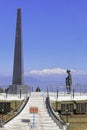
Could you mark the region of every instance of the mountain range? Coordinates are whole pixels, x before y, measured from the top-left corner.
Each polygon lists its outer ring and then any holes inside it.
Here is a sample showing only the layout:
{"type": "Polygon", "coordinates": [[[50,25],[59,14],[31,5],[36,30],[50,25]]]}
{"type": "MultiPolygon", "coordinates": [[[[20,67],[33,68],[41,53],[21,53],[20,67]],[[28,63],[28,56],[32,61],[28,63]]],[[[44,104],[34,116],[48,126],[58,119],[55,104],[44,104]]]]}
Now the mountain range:
{"type": "MultiPolygon", "coordinates": [[[[51,91],[55,90],[57,87],[58,86],[61,91],[61,88],[64,88],[65,84],[65,80],[66,76],[65,74],[60,75],[62,74],[57,75],[59,74],[54,74],[56,75],[46,75],[42,76],[38,75],[33,75],[25,76],[24,79],[24,84],[31,86],[33,89],[34,91],[37,87],[38,86],[42,89],[40,90],[45,90],[46,92],[47,88],[50,88],[51,91]]],[[[77,88],[76,89],[80,86],[82,86],[81,90],[82,89],[86,89],[87,87],[86,88],[87,82],[87,75],[83,75],[75,74],[72,76],[72,80],[73,84],[72,83],[73,88],[77,88]]],[[[0,86],[4,87],[5,88],[9,87],[7,86],[11,84],[12,84],[12,76],[0,76],[0,86]]]]}

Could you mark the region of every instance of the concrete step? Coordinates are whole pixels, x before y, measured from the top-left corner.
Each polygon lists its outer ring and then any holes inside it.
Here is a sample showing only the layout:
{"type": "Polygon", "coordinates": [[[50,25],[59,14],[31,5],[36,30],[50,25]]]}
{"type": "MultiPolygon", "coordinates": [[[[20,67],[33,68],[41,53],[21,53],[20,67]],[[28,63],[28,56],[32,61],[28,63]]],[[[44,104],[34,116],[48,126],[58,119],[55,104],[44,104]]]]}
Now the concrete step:
{"type": "Polygon", "coordinates": [[[46,127],[42,127],[43,130],[60,130],[57,126],[57,128],[46,127]]]}
{"type": "Polygon", "coordinates": [[[31,96],[27,104],[21,113],[11,121],[5,125],[5,129],[1,129],[4,130],[27,130],[31,129],[29,128],[30,127],[28,122],[25,123],[21,120],[24,119],[30,119],[31,125],[33,124],[33,114],[30,113],[29,110],[30,107],[34,106],[38,107],[38,112],[39,113],[35,114],[34,120],[35,126],[36,127],[32,128],[32,130],[60,130],[58,126],[56,124],[52,119],[49,114],[46,108],[45,99],[44,97],[43,99],[43,93],[31,93],[31,96]]]}
{"type": "Polygon", "coordinates": [[[49,120],[47,121],[42,119],[41,122],[41,123],[46,124],[50,124],[51,122],[51,124],[55,122],[53,120],[49,120]]]}

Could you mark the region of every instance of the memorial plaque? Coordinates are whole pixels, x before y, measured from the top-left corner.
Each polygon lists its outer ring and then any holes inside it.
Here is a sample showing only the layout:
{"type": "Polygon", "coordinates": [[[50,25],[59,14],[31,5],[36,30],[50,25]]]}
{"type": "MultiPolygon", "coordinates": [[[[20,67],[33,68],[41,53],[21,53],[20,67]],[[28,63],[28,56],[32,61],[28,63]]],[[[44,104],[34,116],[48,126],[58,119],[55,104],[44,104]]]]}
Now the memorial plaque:
{"type": "Polygon", "coordinates": [[[6,113],[10,112],[11,108],[10,110],[10,102],[0,102],[0,113],[3,114],[8,114],[6,113]]]}
{"type": "Polygon", "coordinates": [[[69,114],[74,112],[74,107],[73,103],[69,103],[71,104],[61,104],[61,114],[69,114]]]}
{"type": "Polygon", "coordinates": [[[80,114],[81,113],[85,113],[87,110],[86,111],[87,106],[86,103],[77,103],[76,106],[76,113],[80,114]]]}

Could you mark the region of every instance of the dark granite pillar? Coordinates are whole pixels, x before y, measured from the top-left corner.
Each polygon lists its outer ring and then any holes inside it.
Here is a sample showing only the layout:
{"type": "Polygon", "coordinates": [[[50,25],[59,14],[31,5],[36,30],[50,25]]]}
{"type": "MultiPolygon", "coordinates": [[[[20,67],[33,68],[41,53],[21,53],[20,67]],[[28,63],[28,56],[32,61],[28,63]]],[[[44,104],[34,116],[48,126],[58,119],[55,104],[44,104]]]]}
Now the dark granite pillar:
{"type": "Polygon", "coordinates": [[[23,85],[23,62],[22,64],[23,60],[23,57],[22,54],[23,56],[22,51],[22,37],[21,22],[21,9],[18,9],[17,12],[17,16],[16,29],[15,44],[14,57],[13,72],[13,76],[12,85],[23,85]]]}

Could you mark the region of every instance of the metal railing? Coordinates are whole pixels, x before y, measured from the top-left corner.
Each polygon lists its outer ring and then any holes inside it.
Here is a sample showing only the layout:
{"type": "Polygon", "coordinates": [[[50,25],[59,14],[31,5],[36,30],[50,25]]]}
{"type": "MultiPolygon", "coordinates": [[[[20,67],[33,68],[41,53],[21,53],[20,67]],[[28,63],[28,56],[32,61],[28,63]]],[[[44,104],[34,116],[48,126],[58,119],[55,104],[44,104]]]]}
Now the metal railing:
{"type": "Polygon", "coordinates": [[[53,120],[55,121],[53,122],[57,122],[56,123],[59,127],[59,128],[63,130],[67,130],[67,128],[66,124],[59,120],[58,118],[52,109],[50,103],[49,97],[47,95],[46,100],[46,106],[48,110],[48,112],[53,120]]]}

